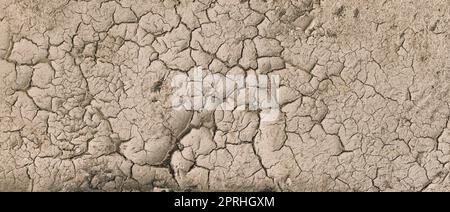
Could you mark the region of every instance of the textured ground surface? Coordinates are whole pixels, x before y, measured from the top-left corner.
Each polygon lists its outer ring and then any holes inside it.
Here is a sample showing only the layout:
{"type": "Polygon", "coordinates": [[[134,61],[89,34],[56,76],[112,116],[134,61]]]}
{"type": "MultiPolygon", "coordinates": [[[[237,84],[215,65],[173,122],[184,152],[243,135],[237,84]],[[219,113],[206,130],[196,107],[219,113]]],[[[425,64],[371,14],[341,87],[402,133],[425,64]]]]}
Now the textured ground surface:
{"type": "Polygon", "coordinates": [[[449,29],[450,9],[448,1],[338,0],[88,0],[0,0],[0,191],[158,191],[162,190],[267,191],[450,191],[450,107],[450,45],[449,29]],[[250,73],[261,72],[280,75],[282,80],[282,113],[276,122],[259,122],[259,111],[209,112],[172,111],[170,100],[171,93],[170,78],[176,74],[190,71],[197,66],[206,67],[214,73],[250,73]]]}

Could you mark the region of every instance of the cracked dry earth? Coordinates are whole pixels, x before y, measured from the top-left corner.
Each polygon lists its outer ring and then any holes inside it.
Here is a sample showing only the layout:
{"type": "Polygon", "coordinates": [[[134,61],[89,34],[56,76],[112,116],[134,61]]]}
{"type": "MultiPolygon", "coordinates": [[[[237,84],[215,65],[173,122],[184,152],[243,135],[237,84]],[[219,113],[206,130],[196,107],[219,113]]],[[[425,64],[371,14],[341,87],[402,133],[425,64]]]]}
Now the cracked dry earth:
{"type": "Polygon", "coordinates": [[[405,1],[311,0],[20,0],[0,0],[0,191],[320,191],[450,191],[450,95],[450,39],[449,35],[450,3],[442,0],[405,1]],[[176,111],[171,108],[171,77],[181,73],[188,73],[200,65],[215,73],[264,74],[281,76],[281,114],[275,122],[260,122],[260,111],[176,111]]]}

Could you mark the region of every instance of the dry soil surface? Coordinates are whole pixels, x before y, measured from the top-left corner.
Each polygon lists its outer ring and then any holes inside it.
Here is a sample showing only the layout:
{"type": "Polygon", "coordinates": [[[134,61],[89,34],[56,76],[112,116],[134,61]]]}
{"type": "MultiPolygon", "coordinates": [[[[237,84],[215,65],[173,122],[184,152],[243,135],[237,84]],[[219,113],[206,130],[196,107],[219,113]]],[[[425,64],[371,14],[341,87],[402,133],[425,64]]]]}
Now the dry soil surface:
{"type": "Polygon", "coordinates": [[[366,0],[43,0],[0,0],[0,191],[322,191],[450,191],[450,94],[450,36],[450,3],[444,0],[366,0]],[[260,111],[176,111],[171,108],[171,78],[177,74],[190,72],[199,65],[214,73],[265,74],[281,76],[281,113],[275,122],[260,122],[260,111]]]}

